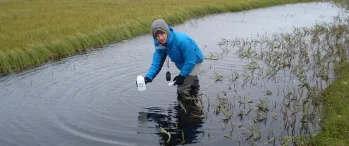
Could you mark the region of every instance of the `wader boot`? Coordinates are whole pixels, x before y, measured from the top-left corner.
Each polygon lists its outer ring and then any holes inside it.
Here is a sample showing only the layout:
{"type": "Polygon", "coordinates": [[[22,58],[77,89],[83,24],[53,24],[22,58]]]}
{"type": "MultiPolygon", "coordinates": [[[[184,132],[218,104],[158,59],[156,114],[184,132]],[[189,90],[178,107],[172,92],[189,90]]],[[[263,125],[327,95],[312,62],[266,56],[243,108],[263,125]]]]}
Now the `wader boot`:
{"type": "Polygon", "coordinates": [[[183,84],[177,86],[178,101],[182,103],[179,103],[183,105],[182,109],[183,108],[186,108],[183,110],[200,110],[201,106],[200,107],[200,102],[197,95],[198,95],[199,89],[200,88],[199,81],[197,74],[199,72],[201,64],[197,64],[193,69],[191,73],[185,78],[183,84]]]}
{"type": "Polygon", "coordinates": [[[198,92],[200,87],[199,82],[199,80],[197,76],[194,76],[191,75],[187,76],[184,80],[184,81],[182,85],[178,85],[177,90],[177,92],[178,96],[183,97],[190,97],[194,95],[195,95],[196,98],[197,92],[198,92]]]}
{"type": "Polygon", "coordinates": [[[199,91],[200,86],[199,84],[199,80],[197,74],[199,73],[201,65],[201,62],[200,64],[196,64],[189,75],[185,78],[183,84],[177,86],[177,90],[178,96],[183,97],[190,97],[192,96],[197,97],[197,95],[199,91]]]}
{"type": "Polygon", "coordinates": [[[201,103],[197,95],[199,91],[199,81],[197,76],[193,76],[189,75],[184,79],[184,83],[177,88],[178,98],[177,97],[178,102],[184,113],[194,117],[200,117],[203,115],[203,111],[201,103]]]}

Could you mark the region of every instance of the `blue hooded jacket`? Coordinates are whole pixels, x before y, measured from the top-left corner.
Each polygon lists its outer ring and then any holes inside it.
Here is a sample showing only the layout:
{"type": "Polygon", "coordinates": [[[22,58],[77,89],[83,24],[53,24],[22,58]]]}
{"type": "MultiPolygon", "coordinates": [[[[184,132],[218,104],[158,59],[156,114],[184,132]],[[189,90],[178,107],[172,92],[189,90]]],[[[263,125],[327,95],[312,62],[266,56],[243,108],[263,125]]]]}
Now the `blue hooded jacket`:
{"type": "Polygon", "coordinates": [[[171,61],[175,63],[176,67],[180,70],[180,75],[184,77],[188,76],[191,72],[195,65],[199,63],[203,63],[204,57],[200,49],[194,40],[184,33],[180,32],[175,32],[171,26],[168,26],[170,33],[168,36],[166,43],[166,46],[164,46],[158,42],[156,38],[154,36],[153,39],[154,39],[155,51],[153,55],[153,60],[151,65],[145,77],[146,77],[152,80],[155,78],[160,71],[164,63],[167,56],[167,55],[170,57],[171,61]]]}

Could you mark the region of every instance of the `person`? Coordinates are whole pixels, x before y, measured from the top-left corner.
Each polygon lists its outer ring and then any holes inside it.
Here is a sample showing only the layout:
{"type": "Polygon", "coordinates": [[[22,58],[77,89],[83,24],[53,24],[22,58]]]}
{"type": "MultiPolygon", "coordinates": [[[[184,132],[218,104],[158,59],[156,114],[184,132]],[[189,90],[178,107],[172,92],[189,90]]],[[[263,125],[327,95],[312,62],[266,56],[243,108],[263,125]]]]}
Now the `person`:
{"type": "Polygon", "coordinates": [[[154,42],[155,49],[151,65],[147,73],[144,78],[146,84],[153,81],[160,71],[168,55],[172,62],[174,62],[176,66],[180,71],[179,75],[175,76],[173,80],[175,85],[177,85],[177,94],[180,96],[195,96],[199,91],[200,86],[199,84],[199,80],[197,75],[200,70],[200,66],[204,60],[204,57],[201,50],[195,41],[185,33],[181,32],[174,31],[173,27],[169,25],[162,19],[157,19],[151,24],[152,35],[154,42]]]}

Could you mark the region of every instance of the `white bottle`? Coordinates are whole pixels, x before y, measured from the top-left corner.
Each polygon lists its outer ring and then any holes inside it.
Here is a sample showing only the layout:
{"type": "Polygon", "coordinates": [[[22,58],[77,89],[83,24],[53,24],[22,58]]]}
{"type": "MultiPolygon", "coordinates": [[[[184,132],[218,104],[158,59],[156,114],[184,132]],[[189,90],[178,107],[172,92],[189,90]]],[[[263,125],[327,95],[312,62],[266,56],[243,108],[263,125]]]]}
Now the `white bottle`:
{"type": "Polygon", "coordinates": [[[145,91],[146,89],[146,85],[144,79],[144,77],[140,75],[137,77],[137,82],[138,90],[141,91],[145,91]]]}

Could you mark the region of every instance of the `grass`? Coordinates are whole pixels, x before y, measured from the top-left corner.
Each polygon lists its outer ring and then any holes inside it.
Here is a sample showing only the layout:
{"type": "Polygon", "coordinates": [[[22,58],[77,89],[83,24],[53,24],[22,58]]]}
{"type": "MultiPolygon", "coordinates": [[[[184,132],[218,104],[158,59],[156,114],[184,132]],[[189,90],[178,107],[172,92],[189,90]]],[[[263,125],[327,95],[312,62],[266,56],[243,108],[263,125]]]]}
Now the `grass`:
{"type": "MultiPolygon", "coordinates": [[[[348,145],[349,141],[349,89],[349,63],[347,60],[346,62],[342,62],[336,65],[337,71],[337,77],[335,81],[326,89],[323,95],[324,101],[323,105],[324,109],[322,114],[323,128],[321,132],[317,136],[313,137],[306,141],[305,145],[328,146],[328,145],[341,146],[348,145]]],[[[349,0],[331,0],[334,2],[347,9],[349,9],[349,0]]],[[[346,25],[349,26],[348,21],[346,19],[346,25]]],[[[344,31],[347,33],[349,31],[344,31]]]]}
{"type": "Polygon", "coordinates": [[[324,94],[325,101],[324,105],[323,118],[323,130],[316,136],[308,141],[307,145],[314,145],[318,146],[322,145],[326,146],[330,145],[341,146],[348,145],[349,141],[349,90],[348,92],[349,86],[349,63],[346,63],[342,68],[338,78],[327,88],[324,94]]]}
{"type": "Polygon", "coordinates": [[[40,65],[46,62],[74,55],[80,52],[85,52],[93,48],[100,47],[103,45],[141,35],[150,33],[150,25],[153,20],[159,18],[164,18],[171,25],[179,24],[191,18],[214,13],[233,11],[238,11],[281,4],[312,1],[315,0],[214,0],[195,0],[191,1],[183,0],[121,0],[63,0],[57,1],[49,0],[45,1],[39,0],[0,0],[0,75],[4,75],[40,65]]]}

